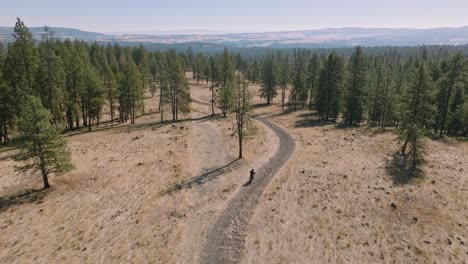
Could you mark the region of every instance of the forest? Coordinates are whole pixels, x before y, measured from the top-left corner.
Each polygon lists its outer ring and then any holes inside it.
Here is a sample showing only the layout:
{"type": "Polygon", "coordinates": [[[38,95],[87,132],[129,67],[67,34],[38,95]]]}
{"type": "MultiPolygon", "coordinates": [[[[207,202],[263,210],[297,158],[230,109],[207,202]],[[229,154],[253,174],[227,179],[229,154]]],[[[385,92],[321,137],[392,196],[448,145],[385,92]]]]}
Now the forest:
{"type": "Polygon", "coordinates": [[[252,49],[247,55],[231,52],[226,48],[221,53],[194,53],[190,47],[185,52],[177,52],[173,49],[162,51],[149,51],[141,44],[137,46],[122,46],[117,43],[111,44],[88,43],[78,40],[59,40],[49,28],[45,26],[41,41],[35,40],[25,24],[19,18],[14,28],[13,41],[0,47],[0,143],[6,143],[15,138],[19,120],[34,97],[41,102],[37,107],[44,108],[50,115],[50,124],[62,132],[86,127],[90,130],[101,123],[100,117],[105,110],[111,117],[110,123],[135,122],[135,118],[145,112],[143,100],[147,90],[152,96],[159,95],[159,108],[162,123],[165,111],[170,113],[173,121],[179,120],[179,113],[189,113],[191,100],[186,72],[193,72],[193,78],[200,82],[211,83],[211,104],[221,108],[225,116],[234,109],[236,73],[241,73],[249,82],[261,85],[260,95],[268,105],[278,100],[286,111],[308,109],[316,111],[321,122],[340,122],[352,126],[364,125],[380,128],[396,128],[403,139],[402,153],[409,148],[416,163],[420,146],[419,139],[425,136],[468,136],[468,93],[466,47],[439,46],[403,47],[392,47],[318,50],[306,49],[252,49]]]}

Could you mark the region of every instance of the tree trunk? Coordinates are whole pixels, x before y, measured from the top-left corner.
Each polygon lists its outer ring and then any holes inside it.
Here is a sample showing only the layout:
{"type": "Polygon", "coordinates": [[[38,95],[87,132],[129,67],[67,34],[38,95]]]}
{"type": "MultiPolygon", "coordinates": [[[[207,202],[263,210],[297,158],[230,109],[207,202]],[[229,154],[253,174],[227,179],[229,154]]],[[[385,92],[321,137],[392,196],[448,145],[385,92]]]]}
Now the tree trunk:
{"type": "Polygon", "coordinates": [[[282,107],[283,111],[285,107],[285,94],[286,86],[282,86],[282,107]]]}
{"type": "Polygon", "coordinates": [[[214,109],[215,100],[214,99],[214,83],[212,80],[211,96],[211,100],[212,116],[216,115],[215,114],[214,109]]]}
{"type": "Polygon", "coordinates": [[[49,185],[48,176],[45,168],[44,166],[41,170],[41,172],[43,180],[44,185],[44,189],[46,189],[50,188],[50,183],[49,185]]]}
{"type": "Polygon", "coordinates": [[[446,101],[444,106],[442,119],[440,127],[440,136],[442,136],[445,128],[446,118],[447,118],[448,108],[450,103],[450,99],[452,91],[453,85],[454,85],[454,81],[453,78],[450,82],[449,88],[447,92],[447,96],[446,101]]]}
{"type": "Polygon", "coordinates": [[[4,120],[3,125],[3,131],[4,143],[8,143],[9,142],[8,129],[6,120],[4,120]]]}
{"type": "Polygon", "coordinates": [[[239,129],[239,159],[242,159],[243,157],[243,138],[242,129],[239,129]]]}
{"type": "Polygon", "coordinates": [[[410,135],[408,135],[407,138],[406,138],[402,148],[402,151],[401,151],[403,155],[405,154],[408,142],[409,142],[410,135]]]}

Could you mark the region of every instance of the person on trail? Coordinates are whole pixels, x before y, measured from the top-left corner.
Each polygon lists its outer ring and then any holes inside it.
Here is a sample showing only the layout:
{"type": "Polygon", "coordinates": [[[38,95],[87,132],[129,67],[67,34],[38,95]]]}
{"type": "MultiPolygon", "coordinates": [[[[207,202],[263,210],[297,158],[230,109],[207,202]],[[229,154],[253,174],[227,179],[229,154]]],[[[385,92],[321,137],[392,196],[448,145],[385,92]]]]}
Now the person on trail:
{"type": "Polygon", "coordinates": [[[252,183],[254,179],[254,175],[256,174],[253,168],[250,172],[250,177],[248,182],[243,185],[243,186],[247,186],[251,184],[252,183]]]}

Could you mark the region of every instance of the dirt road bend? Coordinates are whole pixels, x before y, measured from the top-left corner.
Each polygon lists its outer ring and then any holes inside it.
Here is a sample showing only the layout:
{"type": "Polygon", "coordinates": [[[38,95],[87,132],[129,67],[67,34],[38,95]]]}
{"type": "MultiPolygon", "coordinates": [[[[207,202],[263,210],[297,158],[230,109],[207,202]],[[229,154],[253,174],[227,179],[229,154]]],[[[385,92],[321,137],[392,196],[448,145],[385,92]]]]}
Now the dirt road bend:
{"type": "Polygon", "coordinates": [[[295,148],[295,144],[293,139],[286,131],[263,118],[258,118],[259,121],[263,123],[275,133],[279,139],[279,147],[274,155],[261,167],[257,171],[255,179],[251,185],[243,188],[229,202],[226,208],[210,230],[209,230],[205,246],[204,246],[200,261],[202,263],[237,263],[241,260],[246,234],[248,224],[254,212],[260,197],[267,186],[281,168],[288,160],[295,148]]]}

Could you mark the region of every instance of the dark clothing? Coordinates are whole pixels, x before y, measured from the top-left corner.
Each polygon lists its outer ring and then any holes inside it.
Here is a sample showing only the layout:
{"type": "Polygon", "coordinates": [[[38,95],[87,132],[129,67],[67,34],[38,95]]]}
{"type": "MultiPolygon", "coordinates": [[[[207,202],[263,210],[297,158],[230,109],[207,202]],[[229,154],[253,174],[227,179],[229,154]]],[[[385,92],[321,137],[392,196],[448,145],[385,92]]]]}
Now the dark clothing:
{"type": "Polygon", "coordinates": [[[256,174],[253,169],[250,171],[250,177],[248,182],[243,185],[243,186],[247,186],[251,184],[252,183],[254,179],[254,175],[256,174]]]}

